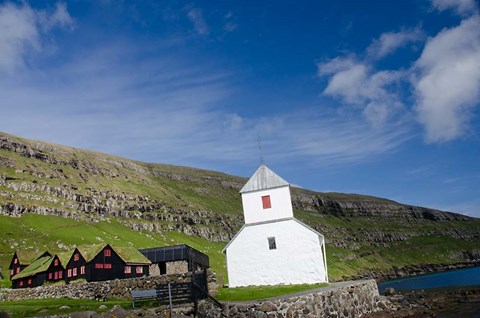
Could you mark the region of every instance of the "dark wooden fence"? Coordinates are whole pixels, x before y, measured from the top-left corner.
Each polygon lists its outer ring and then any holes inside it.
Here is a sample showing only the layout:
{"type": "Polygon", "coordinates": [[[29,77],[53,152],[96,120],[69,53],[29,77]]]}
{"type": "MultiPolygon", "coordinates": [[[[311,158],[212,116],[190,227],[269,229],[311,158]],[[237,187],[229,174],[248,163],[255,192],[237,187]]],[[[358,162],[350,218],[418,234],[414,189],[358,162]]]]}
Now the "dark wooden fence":
{"type": "Polygon", "coordinates": [[[195,310],[195,315],[197,311],[197,304],[198,300],[207,299],[207,298],[214,302],[217,306],[222,307],[222,304],[216,300],[216,299],[209,295],[206,274],[205,272],[194,274],[190,282],[161,284],[157,286],[155,290],[132,291],[132,307],[135,307],[135,302],[147,300],[156,300],[159,305],[169,305],[171,313],[173,304],[190,303],[194,302],[195,310]]]}

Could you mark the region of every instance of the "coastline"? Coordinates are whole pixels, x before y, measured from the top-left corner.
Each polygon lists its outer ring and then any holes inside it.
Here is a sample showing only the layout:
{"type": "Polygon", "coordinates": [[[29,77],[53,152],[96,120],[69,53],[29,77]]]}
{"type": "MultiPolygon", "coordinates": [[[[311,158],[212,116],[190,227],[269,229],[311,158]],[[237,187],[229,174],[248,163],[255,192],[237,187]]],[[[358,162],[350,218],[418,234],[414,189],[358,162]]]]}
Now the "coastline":
{"type": "Polygon", "coordinates": [[[391,270],[380,272],[373,272],[373,271],[363,274],[350,277],[346,277],[343,279],[348,280],[375,279],[379,283],[391,280],[426,274],[449,271],[468,268],[480,266],[480,260],[475,260],[471,261],[449,264],[432,264],[410,265],[399,267],[394,266],[391,270]]]}
{"type": "Polygon", "coordinates": [[[442,318],[461,317],[478,317],[480,308],[480,286],[464,286],[462,287],[451,287],[427,290],[420,290],[395,292],[387,296],[383,296],[387,300],[388,306],[383,311],[368,314],[363,317],[369,318],[386,318],[423,317],[438,317],[442,318]]]}

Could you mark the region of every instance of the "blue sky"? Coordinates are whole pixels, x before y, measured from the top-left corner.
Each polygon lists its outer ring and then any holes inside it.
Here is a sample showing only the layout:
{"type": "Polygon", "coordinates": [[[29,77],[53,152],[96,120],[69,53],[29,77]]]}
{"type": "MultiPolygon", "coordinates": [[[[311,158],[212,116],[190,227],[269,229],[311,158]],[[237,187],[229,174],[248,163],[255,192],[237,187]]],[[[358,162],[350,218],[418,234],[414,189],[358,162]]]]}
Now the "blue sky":
{"type": "Polygon", "coordinates": [[[480,25],[479,2],[474,0],[338,1],[65,1],[36,1],[0,2],[0,130],[24,137],[105,152],[141,161],[198,167],[249,177],[259,165],[258,135],[261,139],[266,164],[291,183],[314,190],[365,194],[388,198],[404,203],[443,209],[480,217],[480,113],[480,25]]]}

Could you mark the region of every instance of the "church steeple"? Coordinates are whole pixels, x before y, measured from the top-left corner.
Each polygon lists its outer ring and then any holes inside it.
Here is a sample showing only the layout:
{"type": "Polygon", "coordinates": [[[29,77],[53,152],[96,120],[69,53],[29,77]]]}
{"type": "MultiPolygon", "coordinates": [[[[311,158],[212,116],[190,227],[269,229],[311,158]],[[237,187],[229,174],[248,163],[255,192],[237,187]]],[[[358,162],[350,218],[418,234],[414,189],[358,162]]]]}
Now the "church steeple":
{"type": "Polygon", "coordinates": [[[240,193],[250,192],[255,191],[268,189],[285,186],[289,186],[289,183],[279,176],[274,172],[266,166],[262,164],[244,186],[240,191],[240,193]]]}
{"type": "Polygon", "coordinates": [[[279,176],[265,165],[261,165],[240,191],[242,198],[244,212],[245,222],[247,224],[262,222],[270,222],[293,217],[293,210],[291,200],[290,188],[289,183],[279,176]]]}

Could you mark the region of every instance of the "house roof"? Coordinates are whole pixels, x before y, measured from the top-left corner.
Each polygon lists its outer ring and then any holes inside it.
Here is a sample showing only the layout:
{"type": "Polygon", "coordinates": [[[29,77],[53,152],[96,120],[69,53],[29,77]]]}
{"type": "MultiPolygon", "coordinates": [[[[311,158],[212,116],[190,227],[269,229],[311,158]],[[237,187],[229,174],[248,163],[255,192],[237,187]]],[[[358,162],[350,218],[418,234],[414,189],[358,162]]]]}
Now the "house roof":
{"type": "Polygon", "coordinates": [[[102,244],[82,245],[77,247],[77,248],[87,263],[91,261],[95,256],[103,250],[103,248],[107,246],[108,245],[104,243],[102,244]]]}
{"type": "Polygon", "coordinates": [[[70,250],[72,251],[68,251],[57,254],[58,257],[61,263],[64,267],[66,267],[73,254],[75,250],[70,250]]]}
{"type": "Polygon", "coordinates": [[[141,253],[134,247],[128,247],[112,246],[108,244],[104,243],[103,244],[99,244],[82,246],[78,246],[77,248],[87,263],[93,260],[94,257],[104,249],[107,245],[111,247],[119,256],[125,263],[132,264],[151,264],[151,262],[141,253]]]}
{"type": "Polygon", "coordinates": [[[209,261],[209,256],[185,244],[177,245],[142,249],[138,250],[153,263],[168,262],[182,260],[187,260],[201,266],[208,268],[210,264],[209,261]]]}
{"type": "Polygon", "coordinates": [[[265,165],[261,165],[240,191],[240,193],[250,192],[255,191],[285,186],[289,186],[289,183],[279,176],[265,165]]]}
{"type": "Polygon", "coordinates": [[[124,247],[112,246],[112,248],[126,264],[151,264],[151,261],[147,258],[140,252],[136,248],[132,247],[124,247]]]}
{"type": "Polygon", "coordinates": [[[56,256],[46,256],[38,259],[24,269],[24,270],[12,277],[12,280],[15,280],[20,279],[25,277],[29,277],[42,272],[47,271],[55,257],[56,256]]]}
{"type": "Polygon", "coordinates": [[[45,254],[51,256],[49,252],[48,251],[44,251],[40,253],[35,252],[35,253],[30,252],[32,251],[28,251],[22,250],[24,251],[17,251],[15,252],[19,261],[20,266],[21,265],[28,265],[32,263],[36,260],[40,258],[45,254]]]}

